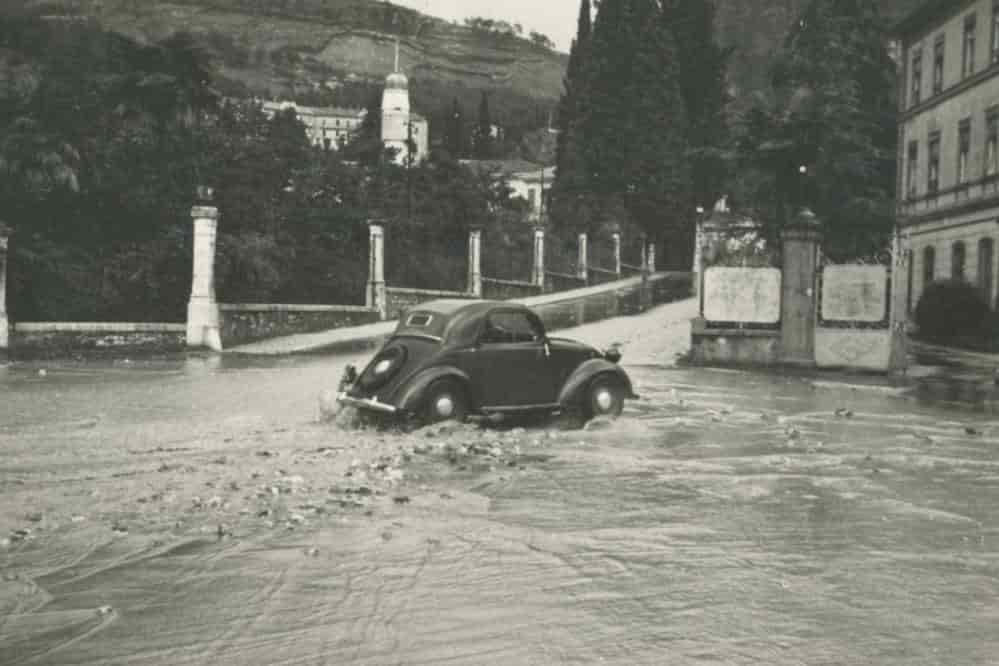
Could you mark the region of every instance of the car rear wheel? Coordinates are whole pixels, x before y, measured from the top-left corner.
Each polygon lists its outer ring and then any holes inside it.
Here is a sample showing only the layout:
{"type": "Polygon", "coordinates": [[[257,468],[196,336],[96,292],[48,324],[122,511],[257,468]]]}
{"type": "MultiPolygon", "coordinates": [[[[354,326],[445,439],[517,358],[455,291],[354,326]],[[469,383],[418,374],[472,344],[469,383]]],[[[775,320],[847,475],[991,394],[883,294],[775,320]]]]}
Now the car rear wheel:
{"type": "Polygon", "coordinates": [[[450,379],[444,379],[434,382],[427,390],[425,406],[425,418],[427,422],[432,423],[450,420],[459,421],[464,421],[468,415],[469,405],[463,386],[457,381],[450,379]]]}
{"type": "Polygon", "coordinates": [[[611,377],[599,376],[591,382],[587,393],[586,412],[587,419],[599,417],[616,418],[622,413],[625,393],[622,383],[611,377]]]}

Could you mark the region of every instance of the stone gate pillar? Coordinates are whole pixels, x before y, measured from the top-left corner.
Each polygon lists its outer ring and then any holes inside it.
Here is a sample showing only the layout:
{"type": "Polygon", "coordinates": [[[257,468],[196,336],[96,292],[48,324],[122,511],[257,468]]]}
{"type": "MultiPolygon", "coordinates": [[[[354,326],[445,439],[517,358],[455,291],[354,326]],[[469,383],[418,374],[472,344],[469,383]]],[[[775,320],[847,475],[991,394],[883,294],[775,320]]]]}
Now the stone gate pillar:
{"type": "Polygon", "coordinates": [[[622,274],[621,255],[621,236],[620,232],[613,232],[612,235],[614,264],[614,270],[618,279],[620,279],[622,274]]]}
{"type": "Polygon", "coordinates": [[[476,297],[482,298],[481,251],[481,241],[482,233],[480,229],[473,229],[469,231],[468,244],[468,271],[467,288],[468,292],[476,297]]]}
{"type": "Polygon", "coordinates": [[[369,226],[369,273],[366,294],[366,306],[378,310],[380,319],[384,321],[387,317],[387,295],[384,274],[384,227],[382,223],[370,221],[369,226]]]}
{"type": "Polygon", "coordinates": [[[822,235],[820,222],[812,211],[806,208],[800,211],[792,222],[781,232],[783,263],[782,269],[781,338],[781,361],[788,364],[810,366],[815,364],[815,332],[817,312],[816,276],[818,269],[818,250],[822,235]]]}
{"type": "Polygon", "coordinates": [[[10,234],[10,229],[0,222],[0,361],[6,360],[9,347],[9,322],[6,309],[6,291],[7,261],[8,241],[10,234]]]}
{"type": "Polygon", "coordinates": [[[221,351],[220,316],[216,295],[214,276],[215,253],[219,212],[215,206],[209,205],[211,195],[210,191],[206,190],[201,194],[202,202],[192,207],[191,212],[194,227],[193,242],[193,263],[192,286],[187,315],[186,343],[189,348],[207,348],[213,351],[221,351]]]}
{"type": "Polygon", "coordinates": [[[904,374],[907,370],[907,326],[909,315],[909,276],[911,256],[910,257],[911,242],[907,235],[903,235],[900,229],[896,227],[893,235],[892,256],[890,315],[889,319],[891,335],[891,351],[888,371],[898,374],[904,374]]]}
{"type": "Polygon", "coordinates": [[[543,291],[545,283],[545,234],[544,227],[540,226],[535,226],[534,231],[533,256],[531,281],[533,285],[540,287],[543,291]]]}
{"type": "Polygon", "coordinates": [[[646,249],[646,258],[647,262],[646,267],[647,272],[652,273],[656,272],[656,246],[654,241],[650,242],[647,242],[646,249]]]}
{"type": "Polygon", "coordinates": [[[588,281],[588,236],[586,232],[580,232],[578,236],[577,276],[581,280],[585,283],[588,281]]]}

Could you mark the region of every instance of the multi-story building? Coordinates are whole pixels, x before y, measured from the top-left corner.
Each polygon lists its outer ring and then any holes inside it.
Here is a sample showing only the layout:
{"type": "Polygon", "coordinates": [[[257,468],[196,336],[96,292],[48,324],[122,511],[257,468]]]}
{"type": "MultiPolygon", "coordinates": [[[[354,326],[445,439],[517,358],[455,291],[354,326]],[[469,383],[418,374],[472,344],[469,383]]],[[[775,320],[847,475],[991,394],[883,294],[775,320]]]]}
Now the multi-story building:
{"type": "Polygon", "coordinates": [[[461,164],[478,174],[504,180],[509,190],[509,197],[523,199],[526,203],[526,220],[533,223],[539,223],[550,207],[551,188],[555,179],[555,166],[547,167],[524,160],[460,160],[461,164]]]}
{"type": "Polygon", "coordinates": [[[288,101],[263,101],[262,106],[263,111],[270,116],[289,108],[294,109],[298,118],[305,126],[307,135],[311,145],[329,150],[337,150],[349,140],[352,134],[360,128],[365,116],[365,110],[361,109],[329,107],[312,107],[299,105],[288,101]]]}
{"type": "Polygon", "coordinates": [[[999,0],[928,0],[896,25],[895,33],[901,44],[902,65],[901,69],[897,197],[899,228],[904,247],[908,248],[907,296],[911,312],[926,285],[936,280],[957,279],[976,285],[989,304],[995,308],[997,290],[996,245],[999,240],[999,0]]]}

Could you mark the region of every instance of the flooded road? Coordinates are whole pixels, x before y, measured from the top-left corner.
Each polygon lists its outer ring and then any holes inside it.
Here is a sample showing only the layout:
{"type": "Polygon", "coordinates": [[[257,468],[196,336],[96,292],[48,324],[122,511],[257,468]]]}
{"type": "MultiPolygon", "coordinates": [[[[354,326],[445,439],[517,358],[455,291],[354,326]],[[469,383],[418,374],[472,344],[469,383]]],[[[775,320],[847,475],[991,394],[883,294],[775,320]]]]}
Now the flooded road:
{"type": "Polygon", "coordinates": [[[641,396],[617,423],[582,431],[537,424],[525,428],[398,434],[355,432],[316,422],[316,396],[350,359],[314,357],[260,361],[198,358],[149,364],[82,366],[8,368],[0,384],[0,517],[2,534],[30,527],[31,538],[9,540],[0,551],[0,664],[993,664],[999,650],[999,421],[990,414],[991,389],[979,381],[974,404],[940,403],[933,388],[911,391],[774,375],[637,365],[627,367],[641,396]],[[382,488],[352,460],[367,451],[408,450],[405,474],[382,488]],[[305,519],[278,521],[260,509],[259,485],[297,478],[298,490],[273,492],[292,511],[323,503],[305,519]],[[214,493],[222,498],[214,514],[204,507],[214,493]],[[514,455],[480,453],[497,446],[514,455]]]}

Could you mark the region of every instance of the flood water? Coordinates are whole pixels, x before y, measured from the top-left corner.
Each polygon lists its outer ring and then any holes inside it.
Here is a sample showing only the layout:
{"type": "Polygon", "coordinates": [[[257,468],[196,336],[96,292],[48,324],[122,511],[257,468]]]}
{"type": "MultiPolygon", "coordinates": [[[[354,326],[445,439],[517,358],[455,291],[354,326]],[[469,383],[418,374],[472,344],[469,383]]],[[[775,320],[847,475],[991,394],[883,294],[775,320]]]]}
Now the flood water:
{"type": "MultiPolygon", "coordinates": [[[[516,436],[527,454],[522,465],[490,471],[425,457],[414,460],[407,504],[392,504],[374,516],[334,516],[306,531],[258,531],[227,540],[132,536],[112,541],[69,541],[75,552],[11,548],[0,553],[6,585],[24,588],[0,613],[0,663],[13,664],[995,664],[999,658],[999,428],[980,376],[969,401],[940,401],[932,388],[910,391],[743,372],[628,366],[641,400],[630,403],[623,418],[607,428],[548,435],[544,423],[516,436]]],[[[314,424],[315,396],[351,358],[312,357],[261,361],[197,358],[156,363],[51,366],[25,365],[8,368],[0,383],[0,494],[12,490],[14,481],[70,461],[67,447],[85,447],[96,467],[122,449],[212,446],[221,437],[257,437],[263,428],[289,428],[308,445],[356,436],[314,424]]],[[[418,435],[395,434],[401,445],[418,435]]]]}

